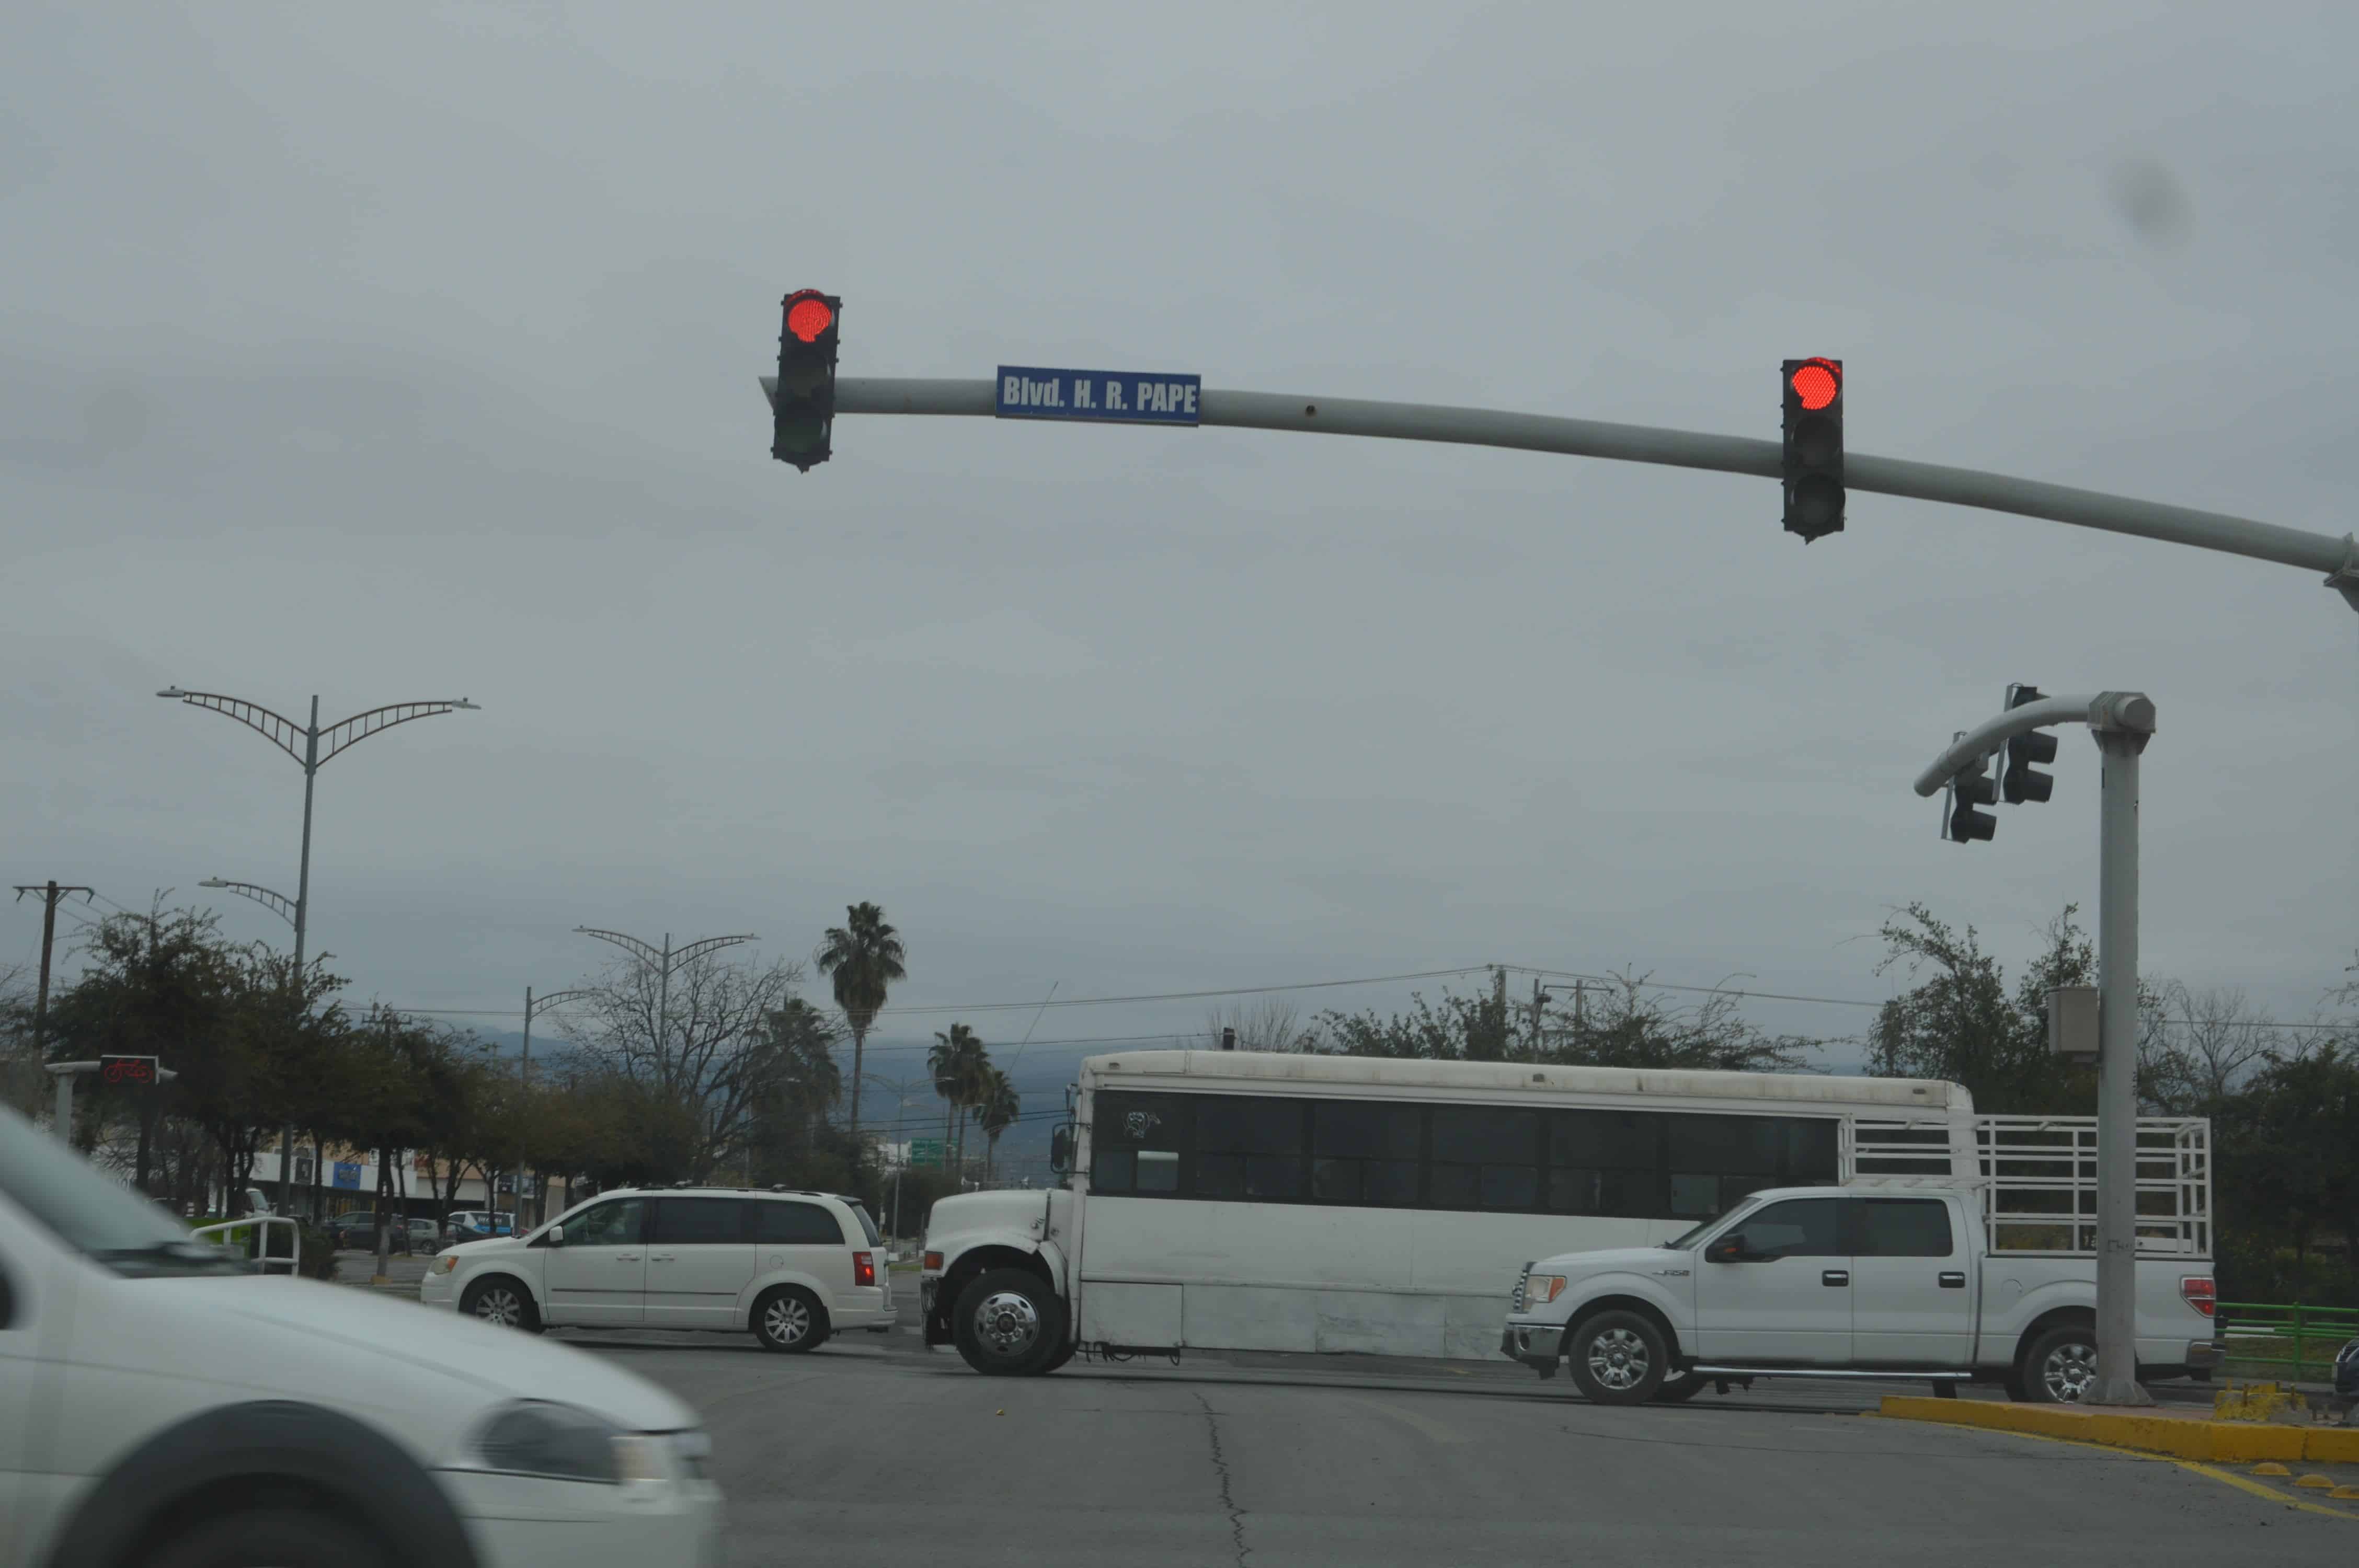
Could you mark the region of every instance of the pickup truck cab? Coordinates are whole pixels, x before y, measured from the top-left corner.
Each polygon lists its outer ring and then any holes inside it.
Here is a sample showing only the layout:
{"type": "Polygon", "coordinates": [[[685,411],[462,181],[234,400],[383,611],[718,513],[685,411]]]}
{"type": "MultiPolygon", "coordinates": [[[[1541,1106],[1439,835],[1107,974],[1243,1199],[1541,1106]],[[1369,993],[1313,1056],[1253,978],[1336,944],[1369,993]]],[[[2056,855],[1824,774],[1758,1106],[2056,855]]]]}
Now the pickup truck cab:
{"type": "MultiPolygon", "coordinates": [[[[1549,1376],[1568,1361],[1573,1381],[1593,1402],[1623,1405],[1685,1398],[1714,1380],[1788,1375],[1929,1379],[1944,1387],[1961,1380],[2001,1382],[2017,1400],[2076,1402],[2094,1388],[2095,1259],[2087,1253],[1991,1250],[1976,1193],[1962,1189],[1797,1187],[1756,1192],[1735,1207],[1659,1246],[1567,1253],[1528,1263],[1514,1290],[1500,1349],[1549,1376]]],[[[2140,1257],[2136,1266],[2136,1346],[2141,1379],[2185,1377],[2214,1365],[2212,1266],[2207,1257],[2140,1257]]]]}

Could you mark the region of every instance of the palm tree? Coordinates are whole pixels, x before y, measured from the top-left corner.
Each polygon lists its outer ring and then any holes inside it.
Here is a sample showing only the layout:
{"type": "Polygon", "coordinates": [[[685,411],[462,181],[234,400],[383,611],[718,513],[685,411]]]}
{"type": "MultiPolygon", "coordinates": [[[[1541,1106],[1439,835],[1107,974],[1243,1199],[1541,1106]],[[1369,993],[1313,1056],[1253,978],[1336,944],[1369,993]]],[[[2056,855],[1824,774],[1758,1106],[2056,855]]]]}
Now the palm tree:
{"type": "Polygon", "coordinates": [[[1020,1099],[1008,1075],[1005,1070],[994,1068],[988,1071],[984,1089],[977,1113],[979,1124],[986,1134],[986,1183],[990,1181],[996,1143],[1006,1129],[1019,1114],[1020,1099]]]}
{"type": "Polygon", "coordinates": [[[929,1065],[937,1093],[945,1099],[945,1155],[954,1172],[963,1176],[963,1133],[966,1110],[979,1103],[983,1080],[990,1070],[987,1046],[964,1023],[953,1023],[948,1033],[937,1033],[937,1044],[929,1050],[929,1065]],[[955,1145],[951,1141],[952,1115],[957,1116],[959,1130],[955,1145]]]}
{"type": "Polygon", "coordinates": [[[886,922],[880,906],[869,901],[848,906],[846,926],[828,929],[814,960],[819,969],[832,978],[834,998],[855,1041],[850,1129],[855,1163],[858,1160],[860,1106],[865,1035],[886,1001],[890,985],[906,978],[906,951],[896,929],[886,922]]]}

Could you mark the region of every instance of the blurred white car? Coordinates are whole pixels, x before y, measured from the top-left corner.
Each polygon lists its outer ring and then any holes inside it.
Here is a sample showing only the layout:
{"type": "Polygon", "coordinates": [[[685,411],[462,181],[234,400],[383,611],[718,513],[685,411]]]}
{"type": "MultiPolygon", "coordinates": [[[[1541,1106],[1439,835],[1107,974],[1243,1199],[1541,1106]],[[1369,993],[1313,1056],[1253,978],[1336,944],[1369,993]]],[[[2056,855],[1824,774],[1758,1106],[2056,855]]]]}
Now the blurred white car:
{"type": "Polygon", "coordinates": [[[521,1563],[716,1565],[722,1498],[707,1474],[709,1444],[691,1409],[660,1388],[594,1357],[331,1284],[252,1271],[245,1259],[192,1240],[183,1227],[12,1112],[0,1108],[0,1563],[35,1568],[195,1563],[332,1568],[419,1563],[440,1568],[498,1568],[521,1563]]]}

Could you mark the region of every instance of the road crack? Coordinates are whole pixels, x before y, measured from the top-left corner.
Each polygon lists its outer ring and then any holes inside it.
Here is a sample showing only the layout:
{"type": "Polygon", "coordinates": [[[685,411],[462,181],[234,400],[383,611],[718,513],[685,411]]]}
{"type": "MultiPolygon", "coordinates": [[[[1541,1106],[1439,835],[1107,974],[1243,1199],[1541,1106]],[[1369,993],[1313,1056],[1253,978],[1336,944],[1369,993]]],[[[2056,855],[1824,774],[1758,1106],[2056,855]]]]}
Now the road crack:
{"type": "Polygon", "coordinates": [[[1231,1474],[1224,1454],[1217,1415],[1204,1396],[1200,1393],[1195,1395],[1206,1419],[1212,1466],[1217,1476],[1220,1502],[1229,1517],[1236,1563],[1242,1568],[1252,1550],[1245,1541],[1244,1528],[1245,1513],[1236,1503],[1233,1494],[1231,1474]]]}

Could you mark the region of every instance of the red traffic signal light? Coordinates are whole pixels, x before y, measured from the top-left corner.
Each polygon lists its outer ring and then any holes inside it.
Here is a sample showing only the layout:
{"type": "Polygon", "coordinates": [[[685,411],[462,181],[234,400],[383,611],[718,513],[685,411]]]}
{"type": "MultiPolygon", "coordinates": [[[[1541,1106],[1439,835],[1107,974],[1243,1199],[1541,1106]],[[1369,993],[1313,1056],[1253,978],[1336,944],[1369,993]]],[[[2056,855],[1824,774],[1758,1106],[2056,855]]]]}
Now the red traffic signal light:
{"type": "Polygon", "coordinates": [[[1802,362],[1790,373],[1789,381],[1796,396],[1804,411],[1815,412],[1824,409],[1839,395],[1841,389],[1841,368],[1839,362],[1822,358],[1812,358],[1802,362]]]}
{"type": "Polygon", "coordinates": [[[1843,362],[1824,356],[1782,362],[1783,438],[1780,470],[1784,498],[1784,528],[1809,542],[1843,529],[1844,521],[1843,362]]]}
{"type": "Polygon", "coordinates": [[[788,331],[804,343],[814,343],[835,321],[835,312],[824,296],[814,290],[807,290],[790,297],[786,308],[785,325],[788,331]]]}

